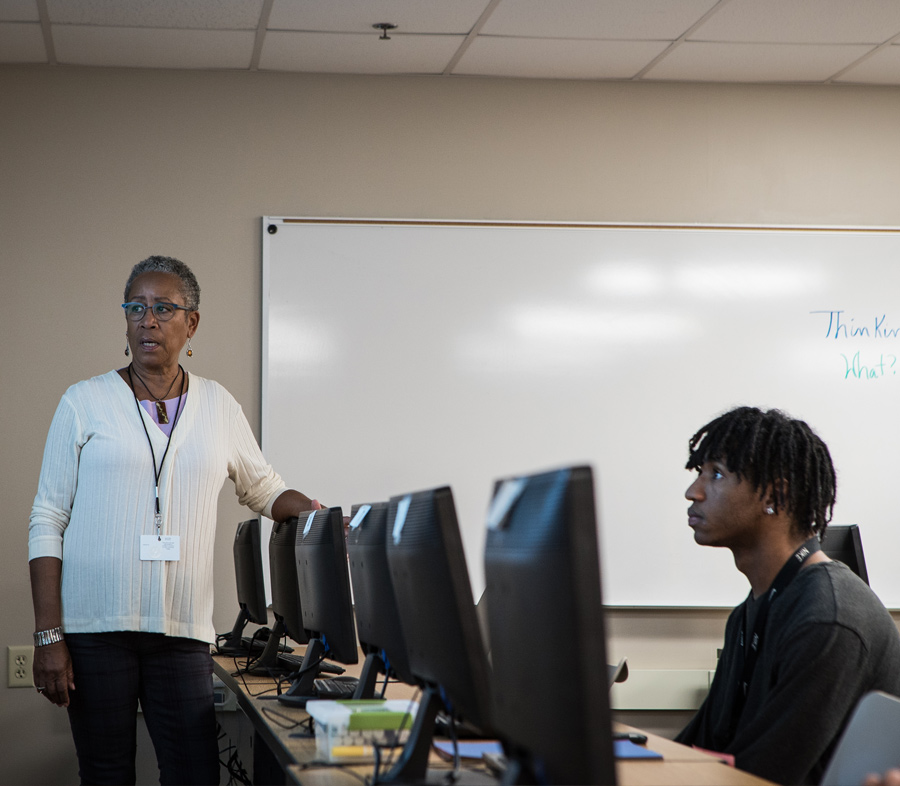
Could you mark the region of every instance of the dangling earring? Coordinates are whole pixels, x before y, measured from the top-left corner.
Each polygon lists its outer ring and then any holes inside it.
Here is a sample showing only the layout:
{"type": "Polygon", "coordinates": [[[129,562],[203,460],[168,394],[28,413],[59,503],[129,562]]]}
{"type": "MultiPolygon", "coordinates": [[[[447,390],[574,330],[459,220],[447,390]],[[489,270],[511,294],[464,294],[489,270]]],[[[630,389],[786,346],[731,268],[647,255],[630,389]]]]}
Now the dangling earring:
{"type": "Polygon", "coordinates": [[[130,352],[127,335],[126,333],[126,345],[124,353],[126,357],[130,356],[130,352]]]}
{"type": "Polygon", "coordinates": [[[188,342],[188,348],[186,353],[188,357],[192,357],[193,353],[191,346],[191,341],[189,337],[188,342]]]}

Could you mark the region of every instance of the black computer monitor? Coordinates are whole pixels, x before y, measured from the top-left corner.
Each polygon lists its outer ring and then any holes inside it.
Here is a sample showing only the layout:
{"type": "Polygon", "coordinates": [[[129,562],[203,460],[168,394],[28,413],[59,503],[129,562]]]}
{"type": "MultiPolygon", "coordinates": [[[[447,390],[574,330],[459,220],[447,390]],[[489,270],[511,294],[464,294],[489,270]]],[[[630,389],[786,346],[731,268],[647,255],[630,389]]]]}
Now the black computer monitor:
{"type": "Polygon", "coordinates": [[[421,780],[426,774],[427,760],[437,714],[441,710],[453,719],[465,721],[489,735],[491,727],[489,668],[479,627],[452,495],[450,488],[444,487],[391,498],[388,515],[387,556],[412,675],[424,692],[408,741],[396,764],[381,780],[388,782],[421,780]]]}
{"type": "Polygon", "coordinates": [[[347,664],[358,663],[358,658],[342,512],[340,506],[313,512],[300,518],[296,528],[295,543],[295,561],[299,591],[302,598],[302,620],[305,633],[309,639],[303,662],[289,690],[277,698],[281,703],[304,707],[306,702],[315,697],[314,680],[325,657],[347,664]]]}
{"type": "Polygon", "coordinates": [[[347,545],[359,643],[366,658],[354,698],[374,698],[376,678],[381,674],[412,684],[415,680],[410,671],[409,662],[387,558],[387,545],[389,505],[386,501],[352,507],[347,545]]]}
{"type": "Polygon", "coordinates": [[[301,598],[298,583],[295,554],[296,532],[298,520],[295,516],[282,522],[274,522],[269,540],[269,555],[270,577],[274,623],[262,650],[244,671],[251,673],[267,674],[276,671],[293,671],[294,667],[278,657],[281,653],[292,649],[280,642],[285,634],[299,644],[306,644],[308,637],[302,623],[301,598]]]}
{"type": "Polygon", "coordinates": [[[615,784],[604,618],[592,473],[589,467],[580,466],[497,482],[490,509],[484,559],[493,675],[495,729],[504,743],[508,761],[510,783],[586,784],[615,784]],[[537,635],[544,646],[545,668],[535,668],[534,659],[522,655],[533,650],[537,635]]]}
{"type": "Polygon", "coordinates": [[[270,580],[272,591],[272,609],[276,625],[280,624],[284,632],[297,643],[305,644],[309,638],[304,628],[302,614],[302,602],[298,579],[296,560],[296,534],[299,521],[295,516],[283,522],[276,522],[273,527],[269,543],[270,580]]]}
{"type": "Polygon", "coordinates": [[[829,525],[825,530],[822,540],[822,549],[830,558],[844,563],[867,584],[869,583],[866,565],[858,525],[829,525]]]}
{"type": "Polygon", "coordinates": [[[230,633],[217,637],[217,647],[219,654],[244,654],[249,650],[243,639],[243,631],[249,621],[264,626],[267,622],[267,610],[261,548],[260,523],[259,519],[251,519],[238,524],[234,540],[233,551],[238,602],[240,609],[233,628],[230,633]]]}

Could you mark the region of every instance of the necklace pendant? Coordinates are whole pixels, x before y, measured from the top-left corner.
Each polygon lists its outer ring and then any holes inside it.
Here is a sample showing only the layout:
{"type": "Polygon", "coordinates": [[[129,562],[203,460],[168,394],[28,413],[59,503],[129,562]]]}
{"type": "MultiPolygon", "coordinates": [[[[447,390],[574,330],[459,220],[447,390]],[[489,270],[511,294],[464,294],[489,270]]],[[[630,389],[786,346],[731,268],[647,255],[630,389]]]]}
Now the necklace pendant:
{"type": "Polygon", "coordinates": [[[165,425],[169,424],[169,419],[166,405],[164,401],[155,401],[158,419],[159,424],[165,425]]]}

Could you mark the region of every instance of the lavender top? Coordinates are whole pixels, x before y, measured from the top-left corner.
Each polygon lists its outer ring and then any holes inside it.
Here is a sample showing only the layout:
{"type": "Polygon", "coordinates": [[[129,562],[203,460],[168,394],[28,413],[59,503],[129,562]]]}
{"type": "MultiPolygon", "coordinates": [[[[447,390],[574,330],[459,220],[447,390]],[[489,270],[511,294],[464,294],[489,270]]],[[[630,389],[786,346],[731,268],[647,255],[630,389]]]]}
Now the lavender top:
{"type": "Polygon", "coordinates": [[[178,396],[174,398],[165,400],[166,409],[169,414],[170,419],[168,424],[161,424],[159,420],[155,401],[149,400],[142,400],[138,403],[147,411],[151,418],[165,435],[169,436],[173,427],[184,410],[184,402],[180,400],[187,397],[187,393],[182,396],[178,396]],[[174,418],[177,410],[178,418],[174,418]]]}

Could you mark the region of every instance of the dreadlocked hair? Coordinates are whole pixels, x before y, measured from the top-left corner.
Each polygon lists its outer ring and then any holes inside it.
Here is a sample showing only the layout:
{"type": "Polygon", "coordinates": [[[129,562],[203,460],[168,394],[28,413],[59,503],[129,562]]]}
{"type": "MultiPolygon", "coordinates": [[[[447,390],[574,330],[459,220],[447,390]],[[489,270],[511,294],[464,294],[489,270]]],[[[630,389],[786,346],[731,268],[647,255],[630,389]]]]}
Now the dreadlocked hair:
{"type": "Polygon", "coordinates": [[[805,422],[791,418],[779,410],[763,411],[754,407],[738,407],[716,418],[697,431],[689,441],[689,458],[685,468],[698,471],[708,461],[724,461],[728,469],[740,478],[746,479],[764,496],[768,488],[772,488],[775,510],[784,509],[789,513],[801,534],[815,533],[821,538],[832,517],[836,493],[836,475],[827,446],[805,422]]]}

